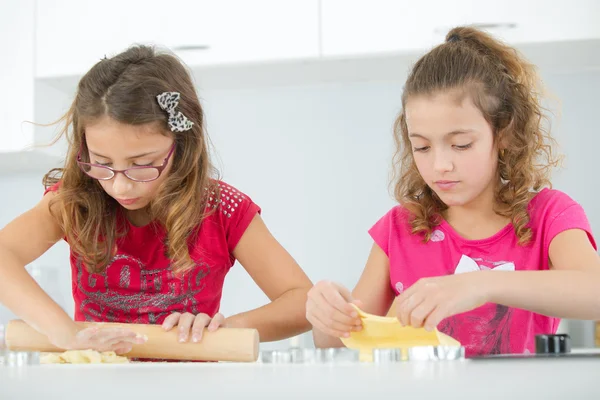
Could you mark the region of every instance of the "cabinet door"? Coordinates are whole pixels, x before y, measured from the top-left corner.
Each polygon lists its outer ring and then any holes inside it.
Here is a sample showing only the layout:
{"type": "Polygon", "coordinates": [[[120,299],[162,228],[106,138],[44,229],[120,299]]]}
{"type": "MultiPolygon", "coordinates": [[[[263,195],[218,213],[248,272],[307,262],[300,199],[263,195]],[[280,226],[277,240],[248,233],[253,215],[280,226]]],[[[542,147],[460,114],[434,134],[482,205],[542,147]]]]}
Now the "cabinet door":
{"type": "Polygon", "coordinates": [[[478,24],[491,33],[511,44],[516,45],[527,43],[554,42],[577,40],[596,39],[600,38],[600,2],[593,0],[573,0],[568,2],[561,0],[504,0],[500,2],[469,0],[458,0],[454,2],[442,2],[435,7],[438,17],[435,21],[437,29],[442,31],[438,39],[443,40],[443,35],[452,26],[468,24],[478,24]],[[449,22],[444,26],[444,20],[449,22]]]}
{"type": "Polygon", "coordinates": [[[418,2],[397,0],[322,0],[322,42],[324,55],[370,54],[381,52],[399,52],[424,51],[442,42],[448,30],[457,25],[478,25],[511,44],[563,41],[600,38],[600,2],[593,0],[573,0],[569,2],[554,0],[505,0],[498,2],[479,0],[456,0],[452,1],[424,0],[418,2]]]}
{"type": "Polygon", "coordinates": [[[361,0],[322,0],[321,8],[322,22],[322,48],[324,56],[362,54],[366,55],[383,52],[410,51],[427,47],[433,40],[434,34],[423,20],[427,17],[420,15],[419,9],[424,7],[420,5],[427,1],[361,0]]]}
{"type": "Polygon", "coordinates": [[[37,2],[37,77],[52,77],[83,74],[105,55],[116,54],[135,42],[169,47],[191,66],[195,65],[246,62],[253,62],[265,60],[313,57],[318,55],[318,0],[171,0],[167,2],[155,0],[133,1],[104,0],[100,2],[90,2],[78,0],[46,0],[37,2]]]}
{"type": "Polygon", "coordinates": [[[34,98],[34,0],[0,0],[0,44],[3,54],[0,64],[0,87],[2,91],[0,95],[0,152],[21,150],[25,147],[31,145],[33,140],[33,127],[29,122],[33,122],[34,98]]]}

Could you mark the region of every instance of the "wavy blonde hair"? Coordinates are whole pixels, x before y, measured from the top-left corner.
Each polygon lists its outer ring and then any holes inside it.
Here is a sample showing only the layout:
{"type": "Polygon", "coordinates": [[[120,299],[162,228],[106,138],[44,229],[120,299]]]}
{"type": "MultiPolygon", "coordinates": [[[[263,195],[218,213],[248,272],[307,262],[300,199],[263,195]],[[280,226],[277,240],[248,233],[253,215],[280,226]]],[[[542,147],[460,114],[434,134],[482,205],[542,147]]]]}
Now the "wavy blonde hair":
{"type": "Polygon", "coordinates": [[[440,223],[443,214],[447,207],[421,177],[415,164],[409,139],[404,110],[408,99],[418,95],[429,95],[443,91],[462,91],[470,97],[491,126],[499,152],[497,183],[495,190],[496,212],[511,219],[520,245],[525,245],[532,239],[532,233],[528,225],[530,219],[527,208],[533,194],[545,187],[550,187],[550,170],[560,162],[553,154],[552,147],[554,141],[544,125],[546,118],[540,103],[541,83],[534,66],[526,61],[516,50],[500,42],[482,31],[468,27],[456,27],[447,34],[445,43],[437,46],[417,61],[407,79],[402,98],[402,109],[394,125],[394,134],[396,149],[393,161],[393,187],[395,199],[412,213],[411,224],[413,234],[423,234],[425,242],[429,240],[434,227],[440,223]]]}
{"type": "Polygon", "coordinates": [[[59,182],[60,186],[50,205],[52,213],[60,225],[74,253],[82,258],[90,272],[102,272],[116,253],[118,240],[126,234],[126,225],[118,223],[119,204],[105,193],[98,181],[85,175],[76,163],[80,148],[82,160],[88,161],[84,133],[87,124],[106,116],[122,123],[134,125],[158,124],[166,135],[173,136],[176,146],[171,169],[148,208],[149,215],[166,229],[166,254],[172,262],[172,270],[178,274],[186,272],[195,266],[189,254],[188,241],[197,234],[200,223],[206,215],[208,193],[219,188],[210,175],[215,172],[210,163],[202,108],[189,73],[180,61],[173,55],[159,52],[149,46],[134,46],[113,57],[101,60],[80,80],[74,100],[69,110],[58,122],[64,124],[56,140],[65,134],[69,143],[64,168],[52,170],[44,176],[44,184],[47,188],[59,182]],[[161,93],[175,91],[182,95],[177,109],[194,123],[192,129],[184,132],[171,132],[167,125],[168,114],[158,106],[156,96],[161,93]]]}

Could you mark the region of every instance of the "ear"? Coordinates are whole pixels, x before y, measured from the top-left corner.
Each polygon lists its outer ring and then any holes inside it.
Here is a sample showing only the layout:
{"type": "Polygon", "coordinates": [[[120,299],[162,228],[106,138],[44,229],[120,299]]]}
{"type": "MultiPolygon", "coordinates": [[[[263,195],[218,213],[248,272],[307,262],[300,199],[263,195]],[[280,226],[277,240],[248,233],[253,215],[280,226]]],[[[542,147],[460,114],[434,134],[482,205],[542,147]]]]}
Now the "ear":
{"type": "Polygon", "coordinates": [[[500,131],[499,130],[496,136],[496,144],[495,142],[496,147],[499,152],[503,152],[507,147],[508,149],[508,138],[506,133],[506,129],[504,129],[500,131]]]}

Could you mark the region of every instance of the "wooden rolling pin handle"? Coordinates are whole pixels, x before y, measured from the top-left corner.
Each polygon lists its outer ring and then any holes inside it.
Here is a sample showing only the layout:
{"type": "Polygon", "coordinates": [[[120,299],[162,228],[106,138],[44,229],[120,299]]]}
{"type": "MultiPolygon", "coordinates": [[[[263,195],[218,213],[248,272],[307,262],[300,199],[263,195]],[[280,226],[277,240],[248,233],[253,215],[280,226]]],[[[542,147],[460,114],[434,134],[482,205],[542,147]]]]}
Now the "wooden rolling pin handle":
{"type": "MultiPolygon", "coordinates": [[[[95,326],[100,327],[122,327],[149,338],[145,344],[133,345],[132,351],[124,355],[131,358],[141,358],[198,361],[218,361],[253,362],[258,359],[259,341],[259,335],[257,329],[235,328],[220,328],[213,332],[209,332],[205,329],[201,342],[197,343],[189,342],[179,344],[177,329],[165,332],[160,325],[107,323],[99,323],[77,322],[83,328],[95,326]]],[[[55,352],[64,350],[52,345],[46,336],[40,333],[21,320],[13,320],[8,323],[5,333],[5,342],[8,349],[17,351],[55,352]]]]}

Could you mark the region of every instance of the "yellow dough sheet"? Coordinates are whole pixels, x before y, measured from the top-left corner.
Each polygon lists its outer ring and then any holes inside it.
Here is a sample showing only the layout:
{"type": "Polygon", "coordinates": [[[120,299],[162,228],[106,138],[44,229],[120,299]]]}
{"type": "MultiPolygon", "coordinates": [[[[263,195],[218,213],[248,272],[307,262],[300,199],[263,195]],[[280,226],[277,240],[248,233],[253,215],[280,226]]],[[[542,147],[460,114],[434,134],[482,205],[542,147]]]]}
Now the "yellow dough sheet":
{"type": "Polygon", "coordinates": [[[402,326],[396,317],[382,317],[366,313],[353,304],[352,305],[357,311],[362,321],[363,329],[358,332],[351,332],[350,337],[341,339],[344,345],[349,348],[359,350],[360,361],[373,362],[372,350],[379,348],[398,348],[402,349],[403,359],[407,358],[407,349],[411,347],[422,346],[461,346],[460,343],[451,337],[440,332],[436,329],[432,331],[428,331],[423,328],[415,328],[411,326],[402,326]]]}

